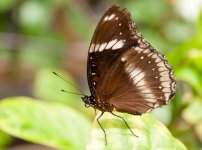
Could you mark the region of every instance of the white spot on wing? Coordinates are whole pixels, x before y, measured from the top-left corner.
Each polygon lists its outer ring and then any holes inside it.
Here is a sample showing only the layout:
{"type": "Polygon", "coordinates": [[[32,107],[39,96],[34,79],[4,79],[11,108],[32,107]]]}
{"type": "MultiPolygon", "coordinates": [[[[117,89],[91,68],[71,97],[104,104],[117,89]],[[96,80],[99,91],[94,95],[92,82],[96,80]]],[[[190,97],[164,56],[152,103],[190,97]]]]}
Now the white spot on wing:
{"type": "Polygon", "coordinates": [[[123,62],[125,62],[127,58],[124,56],[121,58],[122,63],[123,62]]]}
{"type": "Polygon", "coordinates": [[[160,106],[159,102],[158,104],[157,102],[154,106],[154,108],[156,108],[160,106]]]}
{"type": "Polygon", "coordinates": [[[160,77],[160,81],[163,81],[161,82],[166,81],[170,81],[170,77],[168,76],[162,76],[164,77],[160,77]]]}
{"type": "Polygon", "coordinates": [[[146,84],[145,80],[143,80],[139,81],[136,85],[137,86],[144,86],[146,84]]]}
{"type": "Polygon", "coordinates": [[[148,57],[152,56],[154,53],[151,52],[147,54],[148,57]]]}
{"type": "Polygon", "coordinates": [[[169,70],[161,72],[160,71],[160,76],[169,76],[169,70]]]}
{"type": "Polygon", "coordinates": [[[176,85],[176,83],[174,81],[171,85],[172,90],[175,91],[176,85]]]}
{"type": "Polygon", "coordinates": [[[112,14],[108,19],[108,20],[112,20],[115,16],[115,14],[112,14]]]}
{"type": "Polygon", "coordinates": [[[162,91],[165,92],[171,92],[170,88],[163,88],[162,91]]]}
{"type": "Polygon", "coordinates": [[[96,46],[92,43],[90,47],[90,53],[94,51],[94,46],[96,46]]]}
{"type": "Polygon", "coordinates": [[[104,50],[107,44],[108,43],[102,43],[100,46],[98,51],[100,52],[104,50]]]}
{"type": "Polygon", "coordinates": [[[165,66],[163,67],[158,68],[158,71],[163,72],[161,71],[166,71],[167,69],[165,66]]]}
{"type": "Polygon", "coordinates": [[[142,52],[144,53],[149,53],[150,51],[151,50],[147,49],[142,52]]]}
{"type": "Polygon", "coordinates": [[[145,84],[143,85],[146,85],[146,82],[143,78],[145,77],[145,73],[143,72],[139,73],[141,74],[135,75],[137,76],[133,78],[133,83],[138,85],[139,82],[144,81],[145,84]]]}
{"type": "Polygon", "coordinates": [[[118,49],[123,47],[124,45],[124,44],[123,40],[121,40],[117,42],[112,48],[112,50],[118,49]]]}
{"type": "Polygon", "coordinates": [[[105,49],[110,49],[116,42],[117,44],[117,39],[113,39],[115,40],[110,41],[107,45],[105,49]]]}
{"type": "Polygon", "coordinates": [[[172,93],[165,93],[164,96],[166,101],[168,101],[171,94],[172,93]]]}
{"type": "Polygon", "coordinates": [[[143,49],[139,47],[135,47],[135,50],[138,51],[142,51],[143,49]]]}
{"type": "Polygon", "coordinates": [[[153,54],[155,55],[152,55],[152,58],[156,59],[157,58],[157,54],[153,54]]]}
{"type": "Polygon", "coordinates": [[[128,65],[127,65],[125,69],[127,73],[131,73],[134,69],[134,66],[130,64],[128,65]]]}
{"type": "MultiPolygon", "coordinates": [[[[153,109],[151,108],[149,108],[146,112],[148,113],[149,112],[153,109]]],[[[148,102],[147,106],[149,104],[148,102]]],[[[150,105],[150,107],[151,107],[151,106],[150,105]]],[[[153,106],[152,105],[152,107],[153,107],[153,106]]]]}
{"type": "Polygon", "coordinates": [[[146,97],[156,98],[154,94],[153,95],[151,90],[149,91],[152,93],[142,93],[141,96],[146,97]]]}
{"type": "Polygon", "coordinates": [[[147,103],[147,105],[151,107],[149,110],[150,112],[153,107],[153,103],[147,103]]]}
{"type": "Polygon", "coordinates": [[[141,39],[140,39],[137,41],[139,45],[142,45],[143,44],[141,39]]]}
{"type": "MultiPolygon", "coordinates": [[[[137,78],[135,77],[138,75],[139,77],[138,73],[139,75],[142,70],[137,68],[135,69],[131,72],[129,72],[130,74],[130,78],[135,78],[134,81],[136,80],[137,82],[137,78]]],[[[144,73],[142,75],[144,78],[144,73]]]]}
{"type": "MultiPolygon", "coordinates": [[[[152,97],[150,98],[146,98],[145,101],[153,103],[156,102],[155,96],[154,98],[152,97]]],[[[153,108],[153,105],[152,106],[153,108]]]]}
{"type": "Polygon", "coordinates": [[[138,54],[142,52],[144,49],[140,48],[141,47],[137,47],[134,49],[138,51],[138,54]]]}
{"type": "MultiPolygon", "coordinates": [[[[147,81],[145,79],[146,74],[145,73],[145,72],[141,70],[143,69],[138,68],[135,66],[131,64],[128,65],[124,67],[127,67],[125,68],[126,74],[127,72],[131,80],[133,80],[134,87],[138,90],[140,95],[146,98],[148,98],[144,100],[147,100],[149,98],[147,97],[152,98],[154,99],[150,99],[150,101],[155,102],[156,102],[156,97],[153,93],[149,86],[147,86],[147,81]]],[[[121,60],[124,61],[127,59],[124,57],[122,57],[121,60]]]]}
{"type": "Polygon", "coordinates": [[[160,62],[162,60],[160,58],[156,58],[155,62],[160,62]]]}
{"type": "Polygon", "coordinates": [[[162,81],[161,86],[166,87],[170,87],[170,82],[163,82],[162,81]]]}
{"type": "Polygon", "coordinates": [[[96,44],[95,47],[95,52],[98,50],[100,45],[98,44],[96,44]]]}
{"type": "Polygon", "coordinates": [[[104,21],[107,21],[109,18],[109,16],[106,16],[104,19],[104,21]]]}
{"type": "Polygon", "coordinates": [[[164,63],[165,62],[160,61],[162,62],[157,63],[157,65],[158,67],[165,66],[164,63]]]}
{"type": "Polygon", "coordinates": [[[133,69],[135,68],[131,65],[130,64],[127,68],[126,66],[126,71],[129,75],[130,79],[134,80],[133,81],[133,84],[136,85],[136,84],[141,82],[142,81],[144,82],[143,86],[144,84],[145,86],[145,82],[143,78],[145,77],[145,73],[144,72],[143,73],[141,69],[137,68],[133,69]]]}

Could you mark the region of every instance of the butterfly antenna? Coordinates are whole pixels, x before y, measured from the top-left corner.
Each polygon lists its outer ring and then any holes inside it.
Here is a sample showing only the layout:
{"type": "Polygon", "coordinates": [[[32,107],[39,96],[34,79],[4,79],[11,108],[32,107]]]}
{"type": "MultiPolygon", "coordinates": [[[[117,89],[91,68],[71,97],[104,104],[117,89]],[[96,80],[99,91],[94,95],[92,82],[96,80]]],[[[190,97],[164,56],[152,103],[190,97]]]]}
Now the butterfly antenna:
{"type": "MultiPolygon", "coordinates": [[[[65,79],[55,72],[52,73],[57,76],[63,80],[68,83],[73,87],[81,92],[83,94],[75,93],[76,94],[85,96],[84,92],[82,90],[75,86],[71,83],[65,79]]],[[[73,95],[73,92],[69,92],[64,90],[61,91],[68,93],[72,93],[73,95]]]]}
{"type": "Polygon", "coordinates": [[[61,89],[62,92],[73,94],[78,95],[82,95],[83,97],[83,94],[72,92],[71,92],[61,89]]]}

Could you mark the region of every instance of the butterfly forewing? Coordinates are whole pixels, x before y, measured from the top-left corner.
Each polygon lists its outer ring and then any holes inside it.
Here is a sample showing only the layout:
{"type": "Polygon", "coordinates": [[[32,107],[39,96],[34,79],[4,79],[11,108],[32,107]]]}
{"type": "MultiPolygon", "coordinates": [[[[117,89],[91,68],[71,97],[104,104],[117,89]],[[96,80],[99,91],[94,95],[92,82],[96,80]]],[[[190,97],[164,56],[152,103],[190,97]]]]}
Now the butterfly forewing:
{"type": "Polygon", "coordinates": [[[108,10],[103,16],[98,24],[91,42],[90,49],[89,51],[92,52],[100,52],[104,50],[115,50],[123,48],[126,48],[131,43],[130,39],[131,35],[134,35],[135,33],[134,25],[133,24],[130,17],[129,13],[125,10],[115,6],[114,6],[108,10]]]}
{"type": "Polygon", "coordinates": [[[131,20],[130,15],[125,9],[120,9],[119,7],[113,6],[107,11],[101,19],[97,27],[91,42],[88,58],[88,80],[91,93],[96,102],[95,107],[103,111],[111,111],[114,109],[121,112],[125,112],[133,114],[142,114],[162,105],[167,104],[174,94],[176,81],[173,76],[173,70],[168,64],[163,55],[155,50],[149,43],[145,41],[143,37],[137,32],[135,27],[131,20]],[[110,107],[104,108],[109,105],[110,107]]]}
{"type": "Polygon", "coordinates": [[[89,50],[88,60],[88,64],[87,68],[88,72],[88,81],[90,88],[91,94],[95,97],[96,93],[95,87],[99,87],[106,73],[110,68],[111,66],[115,61],[124,51],[126,49],[131,46],[134,42],[131,38],[135,33],[135,29],[130,17],[129,13],[124,9],[122,9],[116,6],[113,6],[105,13],[98,24],[92,39],[89,50]]]}

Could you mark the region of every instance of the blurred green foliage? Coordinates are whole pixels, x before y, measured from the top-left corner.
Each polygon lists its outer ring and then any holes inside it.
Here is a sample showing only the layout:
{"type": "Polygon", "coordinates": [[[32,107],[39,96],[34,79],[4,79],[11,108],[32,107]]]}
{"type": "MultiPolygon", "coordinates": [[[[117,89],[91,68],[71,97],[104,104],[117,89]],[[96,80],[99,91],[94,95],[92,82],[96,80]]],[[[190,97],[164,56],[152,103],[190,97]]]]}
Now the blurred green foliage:
{"type": "MultiPolygon", "coordinates": [[[[166,125],[174,137],[182,141],[189,150],[198,150],[202,148],[202,80],[202,14],[196,22],[190,22],[181,18],[179,14],[174,10],[175,1],[149,0],[135,0],[97,1],[49,0],[42,1],[36,0],[22,1],[24,0],[0,0],[0,7],[0,97],[5,100],[0,101],[0,149],[7,147],[12,147],[12,136],[16,136],[24,140],[47,145],[61,149],[84,149],[90,135],[89,130],[91,126],[90,121],[94,116],[94,109],[85,109],[84,105],[79,96],[60,92],[60,88],[72,92],[79,92],[71,86],[52,74],[54,70],[74,85],[87,91],[86,72],[86,63],[87,51],[93,32],[100,17],[107,8],[115,4],[127,8],[130,12],[139,32],[156,48],[164,53],[169,63],[173,66],[178,82],[176,96],[168,106],[153,111],[153,115],[166,125]],[[78,123],[72,124],[72,117],[75,116],[78,123]],[[16,97],[21,95],[37,98],[33,99],[26,97],[16,97]],[[86,129],[81,130],[83,122],[86,129]],[[77,145],[76,141],[82,142],[80,146],[77,145]],[[66,137],[69,131],[71,136],[66,137]],[[13,98],[7,98],[11,96],[16,96],[13,98]]],[[[102,142],[101,133],[99,138],[93,136],[93,133],[97,131],[97,125],[93,125],[92,136],[97,143],[102,142]]],[[[111,130],[106,123],[106,130],[111,130]]],[[[148,119],[158,122],[149,116],[148,119]]],[[[117,120],[111,122],[116,125],[117,120]]],[[[134,125],[140,122],[135,120],[134,125]]],[[[104,117],[104,125],[107,118],[104,117]]]]}
{"type": "Polygon", "coordinates": [[[0,131],[0,140],[1,138],[0,143],[0,150],[7,147],[10,143],[12,139],[12,137],[8,134],[4,132],[1,130],[0,131]]]}

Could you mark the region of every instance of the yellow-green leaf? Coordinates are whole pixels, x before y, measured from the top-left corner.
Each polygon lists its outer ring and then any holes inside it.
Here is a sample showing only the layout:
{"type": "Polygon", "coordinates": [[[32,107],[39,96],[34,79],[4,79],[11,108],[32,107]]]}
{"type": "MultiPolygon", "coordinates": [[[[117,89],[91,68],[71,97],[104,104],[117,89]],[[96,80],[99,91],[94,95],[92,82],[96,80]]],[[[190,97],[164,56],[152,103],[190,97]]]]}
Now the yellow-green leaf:
{"type": "Polygon", "coordinates": [[[141,116],[135,116],[127,114],[117,114],[120,116],[124,117],[130,127],[133,131],[138,137],[133,136],[129,130],[121,119],[112,115],[108,113],[106,113],[100,121],[102,125],[106,132],[107,138],[107,144],[105,147],[105,141],[103,132],[96,121],[96,119],[93,126],[91,143],[87,146],[87,150],[186,150],[186,147],[178,140],[174,137],[172,135],[169,131],[162,123],[155,119],[152,115],[148,114],[145,114],[141,116]]]}
{"type": "Polygon", "coordinates": [[[86,144],[89,140],[90,127],[90,123],[85,117],[74,110],[70,108],[60,104],[41,102],[34,99],[29,98],[25,97],[14,97],[12,98],[6,98],[0,102],[0,127],[3,131],[8,133],[19,138],[29,141],[54,147],[61,150],[83,150],[86,144]]]}

